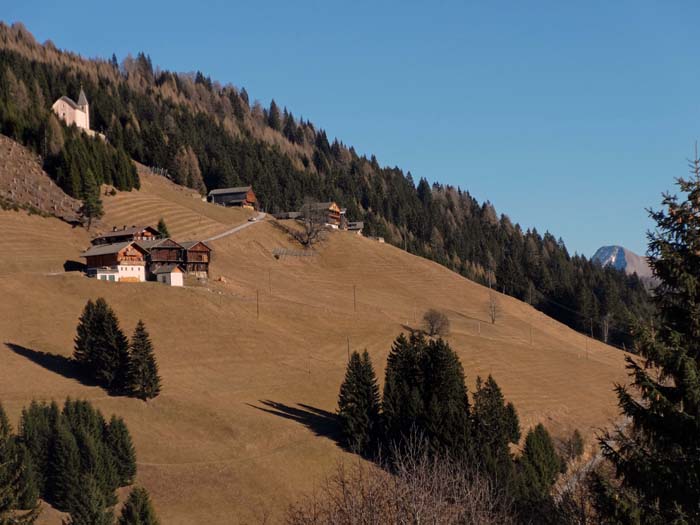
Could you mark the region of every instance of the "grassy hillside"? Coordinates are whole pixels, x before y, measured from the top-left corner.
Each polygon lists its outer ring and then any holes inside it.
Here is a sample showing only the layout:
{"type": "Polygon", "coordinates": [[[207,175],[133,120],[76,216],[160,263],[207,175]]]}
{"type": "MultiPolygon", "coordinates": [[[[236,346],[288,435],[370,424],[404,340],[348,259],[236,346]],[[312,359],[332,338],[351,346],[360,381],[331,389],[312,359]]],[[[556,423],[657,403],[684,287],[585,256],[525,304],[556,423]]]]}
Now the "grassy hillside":
{"type": "MultiPolygon", "coordinates": [[[[299,249],[267,221],[214,242],[213,277],[208,287],[173,289],[154,283],[136,284],[97,282],[76,274],[52,274],[67,259],[76,258],[89,236],[58,221],[6,211],[0,213],[0,235],[10,241],[0,255],[0,344],[0,356],[0,397],[15,425],[22,407],[32,399],[86,397],[107,414],[117,413],[126,419],[135,441],[139,463],[138,481],[149,489],[164,524],[260,522],[268,511],[273,522],[293,499],[318,484],[339,459],[351,459],[334,441],[330,421],[349,348],[368,349],[381,377],[390,343],[401,330],[417,325],[422,312],[431,306],[446,310],[452,324],[450,341],[462,360],[471,388],[477,375],[492,373],[519,411],[523,428],[541,420],[557,435],[579,427],[590,440],[592,431],[618,417],[611,383],[625,380],[622,353],[578,334],[515,299],[499,295],[501,314],[495,326],[487,321],[488,290],[432,262],[408,254],[396,248],[343,232],[332,232],[314,257],[272,256],[275,248],[299,249]],[[41,352],[70,356],[77,319],[87,299],[103,295],[114,308],[129,335],[140,318],[151,332],[163,378],[163,394],[150,403],[112,396],[64,375],[58,359],[47,359],[41,352]]],[[[144,177],[142,190],[105,198],[105,225],[151,222],[164,215],[174,237],[208,235],[244,219],[243,212],[222,209],[202,202],[162,179],[144,177]]],[[[57,513],[47,511],[41,523],[61,523],[57,513]]]]}
{"type": "Polygon", "coordinates": [[[254,213],[238,208],[226,208],[211,205],[202,201],[201,195],[196,191],[175,184],[161,176],[149,174],[143,166],[138,165],[142,189],[140,191],[120,192],[113,196],[103,196],[105,215],[102,220],[102,227],[109,230],[114,226],[149,224],[156,225],[161,217],[165,219],[170,233],[176,240],[186,240],[196,237],[202,239],[214,235],[243,222],[254,213]]]}

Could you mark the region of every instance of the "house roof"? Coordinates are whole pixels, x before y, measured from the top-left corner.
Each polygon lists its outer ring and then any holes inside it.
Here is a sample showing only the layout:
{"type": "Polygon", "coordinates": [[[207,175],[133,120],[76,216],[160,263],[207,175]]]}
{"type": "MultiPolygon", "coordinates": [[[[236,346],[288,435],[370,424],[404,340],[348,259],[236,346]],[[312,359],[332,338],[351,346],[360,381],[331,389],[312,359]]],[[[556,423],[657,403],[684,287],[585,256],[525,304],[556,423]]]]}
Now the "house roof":
{"type": "MultiPolygon", "coordinates": [[[[337,204],[333,201],[328,201],[330,202],[325,202],[311,203],[307,205],[309,205],[311,209],[318,210],[327,210],[331,209],[334,205],[337,207],[337,204]]],[[[303,207],[302,205],[302,210],[303,210],[306,205],[304,205],[303,207]]]]}
{"type": "Polygon", "coordinates": [[[59,102],[61,100],[67,103],[71,108],[82,111],[82,108],[74,101],[69,97],[67,96],[63,96],[59,98],[59,102]]]}
{"type": "Polygon", "coordinates": [[[192,248],[194,246],[198,244],[202,244],[210,250],[212,250],[212,248],[207,244],[203,241],[199,241],[196,240],[192,241],[184,241],[180,243],[179,243],[184,249],[188,250],[192,248]]]}
{"type": "MultiPolygon", "coordinates": [[[[132,241],[126,241],[124,242],[92,246],[81,254],[81,257],[86,257],[104,255],[114,254],[119,252],[126,247],[132,244],[136,244],[132,241]]],[[[140,248],[142,252],[143,248],[140,248]]]]}
{"type": "Polygon", "coordinates": [[[224,188],[211,190],[208,194],[209,196],[227,194],[231,194],[246,193],[253,188],[250,186],[244,186],[240,187],[224,188]]]}
{"type": "Polygon", "coordinates": [[[182,244],[178,243],[170,238],[165,238],[161,239],[138,240],[134,242],[146,250],[150,250],[160,245],[166,241],[169,241],[177,245],[173,248],[183,248],[182,244]]]}
{"type": "Polygon", "coordinates": [[[161,266],[154,271],[155,274],[162,274],[167,273],[178,272],[182,273],[182,271],[179,266],[178,264],[172,263],[170,264],[166,264],[161,266]]]}
{"type": "Polygon", "coordinates": [[[150,226],[132,226],[132,227],[119,230],[111,231],[94,238],[93,242],[98,239],[106,239],[131,235],[134,235],[141,232],[145,230],[150,230],[153,234],[157,235],[159,234],[158,230],[150,226]]]}

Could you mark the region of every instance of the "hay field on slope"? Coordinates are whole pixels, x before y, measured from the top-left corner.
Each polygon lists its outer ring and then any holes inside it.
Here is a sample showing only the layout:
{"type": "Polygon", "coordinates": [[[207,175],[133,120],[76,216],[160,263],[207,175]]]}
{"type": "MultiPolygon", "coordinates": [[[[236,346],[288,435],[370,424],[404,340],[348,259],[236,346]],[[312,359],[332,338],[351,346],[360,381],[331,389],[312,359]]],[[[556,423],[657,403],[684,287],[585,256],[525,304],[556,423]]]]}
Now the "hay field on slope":
{"type": "MultiPolygon", "coordinates": [[[[139,464],[138,481],[150,490],[163,524],[212,523],[260,523],[267,514],[275,522],[289,503],[318,484],[340,460],[355,460],[336,445],[330,422],[349,349],[368,350],[381,377],[391,341],[408,326],[416,326],[423,311],[431,306],[446,310],[453,327],[449,340],[462,359],[470,389],[477,374],[493,374],[519,412],[523,429],[541,420],[557,435],[579,427],[590,440],[592,430],[618,418],[612,382],[624,380],[623,353],[590,340],[513,299],[499,295],[501,314],[495,326],[487,321],[488,290],[433,263],[385,245],[343,232],[332,232],[314,257],[272,256],[275,248],[298,249],[279,231],[266,221],[212,243],[215,250],[212,275],[225,277],[204,288],[172,289],[156,283],[135,284],[98,282],[75,274],[46,275],[14,264],[12,251],[1,252],[0,266],[12,268],[0,275],[0,397],[15,425],[22,407],[32,399],[90,398],[105,414],[117,413],[125,418],[135,440],[139,464]],[[163,379],[163,395],[149,403],[106,395],[101,389],[80,384],[43,364],[39,351],[70,356],[76,321],[86,300],[103,295],[116,311],[128,334],[142,318],[151,332],[163,379]],[[8,342],[28,349],[18,353],[3,344],[8,342]]],[[[58,266],[69,251],[84,244],[84,233],[53,220],[0,211],[0,234],[22,227],[28,233],[15,237],[12,248],[31,255],[34,232],[48,232],[63,243],[47,249],[45,267],[58,266]]],[[[58,515],[49,509],[41,523],[61,523],[58,515]]],[[[176,199],[165,186],[158,197],[170,201],[176,199]]],[[[107,213],[119,214],[119,203],[107,213]]]]}
{"type": "Polygon", "coordinates": [[[105,215],[101,221],[101,226],[106,230],[110,230],[113,226],[150,225],[156,226],[160,218],[164,218],[172,237],[179,241],[189,240],[196,237],[201,239],[212,236],[247,220],[254,212],[238,208],[226,208],[203,202],[201,196],[195,191],[175,184],[161,176],[150,174],[140,165],[139,174],[142,188],[138,191],[120,192],[113,196],[107,195],[103,196],[105,215]]]}

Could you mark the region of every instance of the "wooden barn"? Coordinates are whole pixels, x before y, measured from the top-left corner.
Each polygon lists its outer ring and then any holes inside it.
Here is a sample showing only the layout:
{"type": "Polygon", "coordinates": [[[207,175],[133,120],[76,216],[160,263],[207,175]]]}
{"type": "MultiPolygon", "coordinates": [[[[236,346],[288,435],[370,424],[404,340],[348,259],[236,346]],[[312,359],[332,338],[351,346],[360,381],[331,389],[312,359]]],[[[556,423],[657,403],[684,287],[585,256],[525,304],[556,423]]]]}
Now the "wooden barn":
{"type": "Polygon", "coordinates": [[[157,270],[162,266],[171,264],[180,265],[184,263],[185,253],[185,248],[180,244],[169,238],[159,239],[137,241],[137,244],[147,252],[147,268],[149,277],[158,274],[157,270]]]}
{"type": "Polygon", "coordinates": [[[132,226],[128,228],[125,225],[122,229],[118,229],[114,226],[112,231],[92,239],[91,244],[95,245],[110,244],[133,241],[141,241],[157,239],[160,235],[157,229],[150,226],[132,226]]]}
{"type": "Polygon", "coordinates": [[[229,207],[235,206],[256,209],[258,204],[257,199],[253,191],[252,186],[244,186],[240,187],[226,188],[211,190],[208,195],[209,202],[229,207]]]}
{"type": "Polygon", "coordinates": [[[147,253],[144,249],[134,242],[123,242],[111,244],[94,245],[80,255],[86,259],[87,274],[102,280],[129,282],[142,282],[146,280],[146,274],[145,270],[147,253]]]}
{"type": "Polygon", "coordinates": [[[209,266],[211,259],[212,250],[204,241],[185,241],[180,243],[184,250],[184,267],[186,272],[200,278],[208,278],[209,274],[209,266]]]}

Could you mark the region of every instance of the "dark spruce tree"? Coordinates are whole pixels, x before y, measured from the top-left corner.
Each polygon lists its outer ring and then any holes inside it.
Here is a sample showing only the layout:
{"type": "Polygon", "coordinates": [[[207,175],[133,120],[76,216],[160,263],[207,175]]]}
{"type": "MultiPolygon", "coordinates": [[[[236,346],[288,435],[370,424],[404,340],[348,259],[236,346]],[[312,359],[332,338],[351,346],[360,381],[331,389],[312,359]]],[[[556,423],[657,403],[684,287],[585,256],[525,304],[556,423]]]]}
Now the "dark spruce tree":
{"type": "Polygon", "coordinates": [[[127,381],[130,395],[146,401],[159,395],[161,387],[161,382],[151,340],[143,322],[140,319],[131,340],[130,349],[130,357],[127,381]]]}
{"type": "Polygon", "coordinates": [[[49,405],[32,401],[28,407],[23,408],[20,422],[18,439],[29,455],[29,469],[39,494],[43,495],[47,493],[50,453],[53,447],[56,426],[60,417],[60,411],[58,406],[54,401],[49,405]]]}
{"type": "Polygon", "coordinates": [[[340,388],[338,404],[338,413],[346,446],[355,452],[367,456],[373,453],[379,431],[380,401],[379,389],[375,373],[368,353],[366,349],[361,356],[358,352],[353,352],[348,363],[344,381],[340,388]]]}
{"type": "Polygon", "coordinates": [[[58,419],[52,442],[52,447],[49,455],[47,489],[45,497],[52,505],[60,510],[67,511],[76,490],[76,482],[81,476],[81,456],[76,439],[63,416],[58,419]]]}
{"type": "Polygon", "coordinates": [[[395,341],[388,357],[382,406],[386,428],[386,436],[390,444],[400,445],[416,433],[425,441],[433,452],[447,452],[455,456],[465,456],[469,450],[469,405],[462,366],[457,356],[447,342],[440,339],[428,340],[421,334],[412,334],[408,340],[402,333],[395,341]]]}
{"type": "Polygon", "coordinates": [[[74,357],[79,364],[83,366],[84,370],[100,384],[115,393],[122,393],[126,390],[129,361],[128,340],[121,330],[116,315],[103,298],[98,298],[93,305],[87,304],[80,319],[77,329],[74,357]]]}
{"type": "Polygon", "coordinates": [[[147,491],[143,488],[139,487],[135,487],[131,492],[122,510],[118,521],[118,525],[159,525],[159,522],[147,491]]]}
{"type": "Polygon", "coordinates": [[[474,461],[484,472],[498,480],[499,484],[509,488],[514,478],[513,462],[510,452],[510,444],[517,444],[520,438],[519,420],[515,408],[512,403],[506,403],[500,388],[490,374],[486,381],[482,382],[481,378],[477,377],[476,388],[473,398],[472,420],[474,461]]]}
{"type": "Polygon", "coordinates": [[[555,512],[556,508],[551,493],[554,484],[559,474],[563,471],[564,463],[557,453],[553,442],[548,432],[542,424],[539,424],[528,432],[522,454],[518,461],[518,486],[516,498],[516,504],[522,521],[526,523],[556,524],[558,519],[555,512]]]}
{"type": "Polygon", "coordinates": [[[169,231],[165,221],[164,218],[161,217],[158,222],[157,227],[158,232],[160,238],[166,238],[170,237],[169,231]]]}
{"type": "Polygon", "coordinates": [[[114,460],[117,477],[117,486],[124,486],[133,483],[136,473],[136,458],[135,449],[129,432],[124,420],[113,415],[105,430],[105,442],[107,449],[114,460]]]}
{"type": "Polygon", "coordinates": [[[63,417],[75,438],[80,453],[81,467],[81,472],[90,473],[102,490],[108,504],[112,505],[116,503],[115,489],[120,486],[115,460],[106,442],[106,434],[107,425],[101,413],[93,407],[88,401],[66,399],[62,413],[63,417]]]}
{"type": "Polygon", "coordinates": [[[692,162],[691,180],[678,179],[679,196],[664,194],[663,210],[649,212],[657,227],[649,235],[649,263],[659,283],[653,296],[658,318],[656,322],[642,331],[639,347],[643,362],[627,359],[627,365],[632,377],[632,388],[616,386],[621,411],[632,421],[629,428],[603,437],[600,442],[603,453],[614,465],[621,488],[608,486],[602,491],[600,504],[612,515],[611,522],[663,524],[700,523],[700,210],[700,158],[692,162]]]}
{"type": "Polygon", "coordinates": [[[27,486],[25,473],[26,465],[21,454],[10,424],[2,405],[0,405],[0,524],[15,525],[29,525],[34,523],[40,512],[35,497],[32,505],[26,505],[26,492],[32,488],[27,486]]]}
{"type": "Polygon", "coordinates": [[[399,444],[404,440],[408,438],[412,432],[419,431],[424,419],[421,390],[422,384],[419,352],[423,350],[416,347],[420,340],[413,336],[407,338],[404,334],[400,334],[394,342],[387,358],[382,404],[382,408],[386,435],[386,439],[391,443],[399,444]]]}
{"type": "Polygon", "coordinates": [[[268,113],[268,125],[273,129],[277,131],[282,131],[282,120],[279,108],[274,99],[271,102],[270,107],[268,113]]]}
{"type": "Polygon", "coordinates": [[[87,229],[89,230],[94,220],[102,218],[104,212],[102,202],[100,198],[100,187],[96,182],[93,174],[91,170],[87,170],[83,180],[83,204],[80,210],[81,215],[87,223],[87,229]]]}
{"type": "Polygon", "coordinates": [[[95,313],[96,309],[95,304],[90,298],[86,304],[80,317],[78,325],[76,329],[76,336],[74,342],[74,347],[73,358],[78,363],[87,371],[91,370],[93,366],[93,357],[95,341],[95,313]]]}
{"type": "Polygon", "coordinates": [[[74,480],[75,489],[72,493],[68,507],[69,516],[68,520],[63,523],[66,525],[114,525],[114,515],[97,480],[91,474],[83,474],[74,480]]]}

